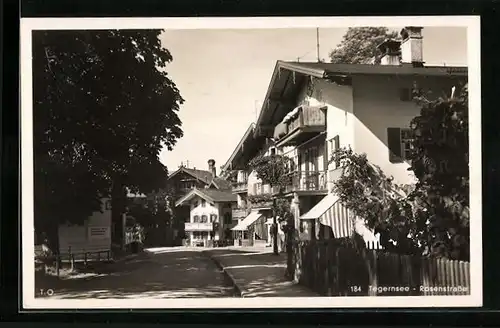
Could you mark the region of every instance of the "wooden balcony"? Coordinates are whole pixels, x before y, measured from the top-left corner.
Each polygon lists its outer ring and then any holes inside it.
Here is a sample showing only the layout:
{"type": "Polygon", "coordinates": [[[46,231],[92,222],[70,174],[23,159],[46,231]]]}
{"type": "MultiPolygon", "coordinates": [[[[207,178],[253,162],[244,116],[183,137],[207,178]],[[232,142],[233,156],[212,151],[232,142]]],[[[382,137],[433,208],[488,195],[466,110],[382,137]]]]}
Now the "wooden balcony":
{"type": "Polygon", "coordinates": [[[242,218],[246,217],[248,214],[248,210],[245,208],[236,208],[232,210],[232,217],[233,219],[242,218]]]}
{"type": "Polygon", "coordinates": [[[297,108],[297,112],[286,122],[277,125],[275,129],[274,136],[276,140],[276,146],[279,147],[297,145],[317,135],[322,132],[326,131],[326,112],[325,107],[318,107],[302,106],[297,108]]]}
{"type": "Polygon", "coordinates": [[[251,186],[252,187],[248,190],[248,194],[251,195],[266,195],[271,193],[271,188],[269,185],[260,183],[256,183],[251,186]]]}
{"type": "Polygon", "coordinates": [[[187,223],[189,222],[185,223],[185,231],[212,231],[213,229],[213,223],[187,223]]]}
{"type": "Polygon", "coordinates": [[[248,190],[248,181],[244,181],[242,182],[236,182],[232,184],[232,192],[237,194],[240,193],[246,193],[248,190]]]}

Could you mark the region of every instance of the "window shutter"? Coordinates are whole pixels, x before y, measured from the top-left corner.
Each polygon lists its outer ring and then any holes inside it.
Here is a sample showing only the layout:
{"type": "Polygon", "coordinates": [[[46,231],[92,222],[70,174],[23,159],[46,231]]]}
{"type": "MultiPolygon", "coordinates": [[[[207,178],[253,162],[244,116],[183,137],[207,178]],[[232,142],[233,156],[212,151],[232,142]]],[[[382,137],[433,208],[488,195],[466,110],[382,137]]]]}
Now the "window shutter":
{"type": "Polygon", "coordinates": [[[334,137],[334,142],[335,150],[338,150],[340,147],[340,140],[339,135],[338,135],[334,137]]]}
{"type": "MultiPolygon", "coordinates": [[[[338,134],[336,137],[335,135],[333,142],[334,140],[334,148],[333,152],[334,152],[340,149],[340,138],[338,134]]],[[[340,159],[338,158],[336,158],[335,167],[338,168],[340,167],[340,159]]]]}
{"type": "Polygon", "coordinates": [[[401,139],[401,135],[400,128],[388,128],[387,130],[388,140],[387,138],[388,144],[387,144],[389,151],[389,161],[392,163],[399,163],[403,162],[402,155],[401,139]]]}

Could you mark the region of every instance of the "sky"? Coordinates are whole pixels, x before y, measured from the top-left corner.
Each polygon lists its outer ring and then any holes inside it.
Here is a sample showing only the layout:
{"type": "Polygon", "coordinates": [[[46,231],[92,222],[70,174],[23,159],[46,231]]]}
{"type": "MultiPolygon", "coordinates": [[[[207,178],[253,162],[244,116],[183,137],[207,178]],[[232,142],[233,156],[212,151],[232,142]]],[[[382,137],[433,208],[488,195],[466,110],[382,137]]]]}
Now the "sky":
{"type": "MultiPolygon", "coordinates": [[[[256,120],[265,95],[277,60],[312,62],[317,62],[316,29],[306,28],[295,29],[284,28],[280,29],[210,29],[166,30],[160,37],[163,46],[171,52],[173,61],[167,65],[166,70],[179,89],[181,95],[185,100],[178,113],[182,123],[184,135],[177,143],[172,151],[163,150],[160,155],[160,160],[171,172],[176,170],[182,162],[190,168],[208,169],[208,159],[214,159],[218,170],[228,159],[250,124],[256,120]]],[[[463,27],[425,27],[422,32],[423,36],[423,55],[425,65],[467,66],[467,29],[463,27]]],[[[328,61],[328,53],[339,44],[347,28],[319,28],[320,58],[328,61]]]]}

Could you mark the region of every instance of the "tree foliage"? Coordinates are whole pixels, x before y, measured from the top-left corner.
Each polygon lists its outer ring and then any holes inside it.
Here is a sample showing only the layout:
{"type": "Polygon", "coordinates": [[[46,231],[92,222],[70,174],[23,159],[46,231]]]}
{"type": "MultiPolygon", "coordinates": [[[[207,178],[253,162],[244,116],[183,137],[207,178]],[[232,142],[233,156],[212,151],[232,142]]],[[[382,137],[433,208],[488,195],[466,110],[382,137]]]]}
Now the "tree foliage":
{"type": "Polygon", "coordinates": [[[290,213],[290,205],[282,196],[283,192],[287,186],[291,184],[292,180],[292,173],[291,169],[293,165],[292,159],[283,155],[274,154],[272,155],[260,155],[254,158],[249,162],[249,166],[256,172],[258,178],[262,180],[262,183],[270,185],[271,188],[277,191],[277,197],[272,197],[273,203],[273,223],[271,227],[273,237],[273,245],[274,253],[278,254],[277,232],[278,234],[277,224],[278,216],[281,221],[289,221],[290,213]]]}
{"type": "Polygon", "coordinates": [[[257,178],[261,179],[263,183],[278,188],[282,189],[291,183],[292,179],[291,173],[292,161],[289,157],[282,155],[275,154],[273,155],[261,155],[254,158],[249,162],[249,166],[256,172],[257,178]]]}
{"type": "Polygon", "coordinates": [[[368,227],[373,229],[375,233],[380,233],[380,239],[383,247],[390,250],[395,250],[406,253],[414,253],[419,248],[414,225],[410,223],[413,219],[413,214],[404,200],[406,196],[405,189],[408,187],[394,184],[392,178],[385,175],[381,169],[369,162],[366,154],[357,154],[349,148],[341,148],[332,155],[335,162],[341,159],[344,170],[343,174],[334,184],[333,192],[339,196],[341,202],[356,216],[363,219],[368,227]]]}
{"type": "Polygon", "coordinates": [[[368,227],[379,233],[382,246],[391,251],[409,254],[418,254],[444,257],[463,260],[469,260],[469,183],[468,160],[468,96],[466,86],[459,97],[431,101],[418,99],[422,107],[420,114],[412,120],[411,125],[413,132],[412,150],[408,159],[412,162],[409,170],[413,172],[418,182],[413,186],[404,186],[395,184],[392,178],[385,175],[380,168],[370,163],[365,154],[356,154],[350,149],[343,148],[334,153],[332,161],[343,160],[344,173],[340,179],[335,182],[333,190],[344,204],[355,215],[363,219],[368,227]]]}
{"type": "Polygon", "coordinates": [[[152,192],[145,197],[137,198],[129,198],[127,201],[127,212],[136,219],[138,223],[145,227],[148,227],[158,225],[166,225],[171,224],[172,214],[173,212],[170,200],[173,194],[171,188],[167,189],[161,189],[158,191],[152,192]]]}
{"type": "Polygon", "coordinates": [[[372,58],[376,58],[375,63],[379,63],[379,56],[381,55],[377,47],[381,43],[386,39],[396,38],[399,35],[395,32],[390,31],[385,27],[350,27],[346,32],[340,44],[330,52],[329,56],[332,63],[343,64],[366,64],[370,62],[372,58]]]}
{"type": "Polygon", "coordinates": [[[414,173],[418,181],[414,192],[409,200],[421,202],[425,207],[428,220],[427,230],[423,237],[427,242],[432,252],[439,255],[457,259],[468,259],[470,246],[469,241],[469,151],[468,88],[465,84],[452,92],[458,95],[431,101],[421,97],[416,100],[422,106],[420,115],[414,118],[411,123],[413,131],[413,149],[409,157],[411,164],[410,170],[414,173]]]}
{"type": "Polygon", "coordinates": [[[35,180],[35,219],[37,223],[53,225],[58,222],[71,221],[79,223],[99,207],[101,197],[109,197],[112,189],[124,196],[123,185],[134,191],[148,192],[164,187],[167,170],[160,162],[158,156],[163,147],[172,148],[183,134],[177,112],[183,100],[175,84],[163,70],[172,59],[170,52],[161,45],[159,38],[161,30],[94,30],[80,31],[69,30],[65,31],[33,31],[33,98],[35,180]]]}

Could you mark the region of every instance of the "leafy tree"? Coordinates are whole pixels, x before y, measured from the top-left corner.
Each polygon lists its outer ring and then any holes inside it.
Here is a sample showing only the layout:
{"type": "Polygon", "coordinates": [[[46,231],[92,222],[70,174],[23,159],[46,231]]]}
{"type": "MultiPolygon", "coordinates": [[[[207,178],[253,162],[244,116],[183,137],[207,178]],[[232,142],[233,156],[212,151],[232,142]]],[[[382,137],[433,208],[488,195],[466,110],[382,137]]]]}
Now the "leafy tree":
{"type": "Polygon", "coordinates": [[[395,32],[390,31],[385,27],[353,27],[348,29],[339,45],[335,49],[330,52],[329,56],[332,63],[345,64],[367,64],[375,57],[375,63],[380,63],[380,52],[376,47],[386,39],[396,38],[399,35],[395,32]]]}
{"type": "Polygon", "coordinates": [[[469,241],[469,172],[468,89],[466,85],[459,89],[454,89],[452,93],[458,94],[431,101],[419,96],[417,100],[422,107],[420,115],[414,118],[411,123],[413,131],[413,148],[409,158],[411,165],[410,169],[415,175],[418,181],[414,191],[410,196],[410,200],[417,200],[425,205],[428,222],[427,228],[422,237],[428,246],[428,251],[435,255],[456,259],[468,259],[470,246],[469,241]]]}
{"type": "Polygon", "coordinates": [[[334,152],[332,160],[337,162],[341,161],[344,168],[343,176],[334,183],[333,192],[339,196],[341,202],[351,211],[353,216],[362,218],[368,227],[373,229],[375,233],[380,233],[380,240],[383,247],[394,252],[411,253],[420,252],[415,230],[414,217],[412,210],[405,201],[405,186],[399,186],[393,183],[392,178],[385,175],[379,167],[369,162],[366,154],[357,154],[349,148],[342,148],[334,152]]]}
{"type": "MultiPolygon", "coordinates": [[[[136,219],[136,222],[146,229],[146,237],[150,231],[158,228],[166,234],[168,230],[167,227],[171,227],[173,214],[170,199],[173,194],[170,187],[169,189],[163,189],[149,194],[145,197],[129,198],[127,201],[127,213],[136,219]]],[[[146,242],[153,242],[155,241],[147,238],[146,242]]],[[[150,244],[153,246],[161,246],[158,244],[150,244]]],[[[163,242],[167,241],[165,238],[163,242]]]]}
{"type": "Polygon", "coordinates": [[[167,170],[160,162],[158,156],[162,147],[172,148],[183,134],[177,112],[183,100],[176,86],[164,70],[168,62],[173,61],[170,52],[162,46],[158,37],[162,30],[129,30],[81,31],[70,30],[66,31],[33,31],[33,94],[34,143],[35,223],[38,228],[52,231],[52,238],[58,224],[67,221],[81,223],[92,211],[99,210],[100,198],[112,196],[113,216],[118,218],[126,206],[125,185],[134,192],[149,192],[164,187],[167,170]]]}
{"type": "Polygon", "coordinates": [[[274,154],[275,155],[260,155],[256,157],[249,162],[249,166],[256,172],[258,178],[261,179],[264,184],[268,184],[273,190],[277,189],[278,193],[278,197],[272,197],[273,203],[273,224],[272,228],[273,240],[273,250],[275,254],[278,254],[278,245],[277,241],[278,233],[278,227],[277,216],[283,218],[287,218],[286,203],[281,199],[285,187],[290,185],[292,177],[291,174],[291,167],[292,160],[286,156],[274,154]]]}

